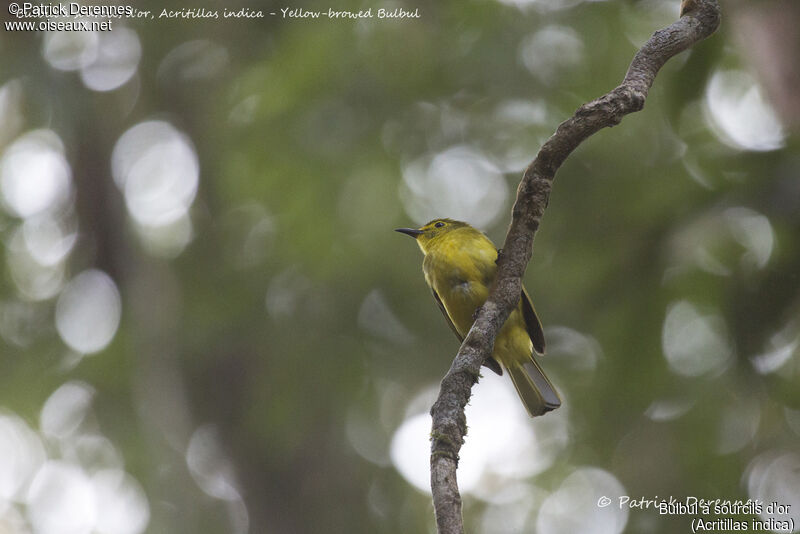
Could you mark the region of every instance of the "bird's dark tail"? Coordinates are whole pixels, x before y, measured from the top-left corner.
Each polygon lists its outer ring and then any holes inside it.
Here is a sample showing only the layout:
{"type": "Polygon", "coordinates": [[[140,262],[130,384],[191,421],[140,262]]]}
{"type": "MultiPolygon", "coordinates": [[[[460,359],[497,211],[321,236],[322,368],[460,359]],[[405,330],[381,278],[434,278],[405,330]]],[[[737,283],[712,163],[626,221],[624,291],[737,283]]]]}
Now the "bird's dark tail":
{"type": "Polygon", "coordinates": [[[539,416],[557,408],[561,405],[561,400],[557,392],[534,358],[524,364],[515,363],[507,369],[514,385],[522,401],[531,417],[539,416]]]}

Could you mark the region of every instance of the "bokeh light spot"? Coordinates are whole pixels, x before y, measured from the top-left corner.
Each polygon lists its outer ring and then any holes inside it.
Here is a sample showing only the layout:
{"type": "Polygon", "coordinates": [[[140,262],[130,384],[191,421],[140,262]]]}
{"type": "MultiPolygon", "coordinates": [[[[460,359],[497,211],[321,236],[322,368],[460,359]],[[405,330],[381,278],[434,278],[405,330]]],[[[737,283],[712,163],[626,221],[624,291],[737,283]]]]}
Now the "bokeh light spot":
{"type": "Polygon", "coordinates": [[[752,442],[756,436],[761,418],[760,405],[749,399],[738,399],[727,407],[718,423],[717,442],[716,451],[721,454],[728,454],[739,451],[752,442]]]}
{"type": "Polygon", "coordinates": [[[747,272],[766,267],[773,254],[776,239],[772,225],[767,217],[756,211],[746,207],[736,206],[724,210],[712,209],[693,220],[677,231],[670,240],[670,258],[673,265],[666,271],[670,277],[695,267],[703,271],[719,276],[730,276],[737,267],[747,272]]]}
{"type": "Polygon", "coordinates": [[[50,66],[58,70],[69,71],[77,70],[93,62],[97,56],[98,52],[99,36],[97,31],[55,31],[45,33],[43,45],[43,56],[50,66]]]}
{"type": "Polygon", "coordinates": [[[165,121],[147,121],[136,125],[125,132],[117,142],[112,154],[112,171],[115,181],[124,194],[129,213],[139,224],[150,227],[167,225],[185,216],[195,198],[199,177],[199,163],[193,146],[188,137],[165,121]]]}
{"type": "Polygon", "coordinates": [[[144,531],[149,521],[150,514],[149,505],[143,491],[136,480],[122,470],[109,469],[100,471],[92,476],[91,481],[94,489],[98,512],[95,530],[98,534],[138,534],[144,531]]]}
{"type": "Polygon", "coordinates": [[[693,400],[686,398],[674,398],[670,399],[660,399],[652,402],[645,411],[645,416],[656,422],[662,422],[675,420],[686,414],[694,405],[693,400]]]}
{"type": "MultiPolygon", "coordinates": [[[[476,386],[466,412],[470,432],[460,454],[458,478],[461,491],[491,502],[517,480],[536,475],[551,467],[568,442],[567,411],[563,408],[537,420],[535,427],[530,424],[530,419],[515,392],[508,378],[489,373],[476,386]]],[[[408,482],[422,491],[429,492],[429,471],[431,418],[426,412],[408,417],[395,432],[390,445],[390,456],[395,467],[408,482]]],[[[428,396],[427,390],[421,395],[428,396]]],[[[415,399],[409,404],[417,404],[415,399]]]]}
{"type": "Polygon", "coordinates": [[[681,301],[671,305],[668,309],[662,332],[662,347],[668,363],[673,372],[685,376],[698,376],[723,369],[729,363],[732,352],[726,333],[725,324],[721,317],[714,315],[701,315],[691,303],[681,301]]]}
{"type": "Polygon", "coordinates": [[[85,354],[95,353],[105,348],[112,340],[119,325],[121,314],[121,299],[115,283],[108,275],[98,270],[88,270],[79,274],[68,283],[61,294],[56,305],[56,326],[59,334],[64,342],[75,351],[85,354]]]}
{"type": "Polygon", "coordinates": [[[485,227],[495,220],[506,203],[508,195],[508,185],[499,170],[480,152],[472,148],[464,146],[457,146],[430,157],[423,157],[406,166],[403,171],[403,184],[401,188],[401,198],[407,213],[416,222],[421,224],[437,217],[449,217],[470,222],[474,226],[485,227]]]}
{"type": "Polygon", "coordinates": [[[800,348],[800,338],[786,343],[780,343],[778,339],[773,338],[774,348],[766,352],[752,357],[751,362],[756,371],[760,374],[769,374],[777,371],[790,361],[791,358],[798,354],[798,348],[800,348]]]}
{"type": "Polygon", "coordinates": [[[4,501],[16,500],[19,496],[19,492],[23,489],[46,459],[46,454],[42,442],[36,433],[22,420],[16,416],[0,414],[0,507],[4,501]]]}
{"type": "Polygon", "coordinates": [[[65,438],[77,430],[79,426],[86,416],[91,404],[94,393],[93,389],[84,383],[76,382],[68,382],[57,389],[46,401],[41,411],[41,431],[47,436],[58,438],[65,438]]]}
{"type": "Polygon", "coordinates": [[[33,341],[42,335],[51,320],[49,308],[32,303],[11,300],[9,301],[0,301],[0,335],[7,344],[23,348],[29,347],[33,341]]]}
{"type": "Polygon", "coordinates": [[[0,149],[6,145],[9,141],[18,135],[23,127],[25,119],[22,112],[24,95],[23,84],[18,78],[7,82],[0,87],[0,117],[4,117],[0,124],[0,149]]]}
{"type": "Polygon", "coordinates": [[[706,90],[705,107],[708,122],[721,141],[737,149],[757,151],[768,151],[780,148],[784,145],[785,133],[782,125],[774,110],[765,99],[761,90],[750,75],[742,71],[717,71],[711,77],[706,90]]]}
{"type": "Polygon", "coordinates": [[[537,531],[541,534],[571,534],[579,532],[583,534],[618,534],[624,530],[628,517],[628,508],[617,505],[619,497],[627,494],[621,483],[610,473],[602,469],[591,467],[583,467],[570,474],[562,483],[560,487],[543,502],[537,520],[537,531]],[[599,499],[604,496],[611,499],[611,505],[604,507],[597,506],[599,499]]]}
{"type": "Polygon", "coordinates": [[[8,247],[9,253],[6,257],[12,279],[22,297],[27,300],[38,301],[49,299],[57,295],[63,286],[65,277],[63,264],[59,263],[52,265],[43,265],[34,258],[26,242],[23,228],[17,228],[12,234],[8,247]]]}
{"type": "Polygon", "coordinates": [[[794,452],[768,451],[761,454],[750,463],[745,474],[749,498],[768,504],[777,503],[788,508],[786,514],[769,513],[766,505],[760,514],[762,519],[772,518],[779,521],[793,520],[794,528],[791,532],[797,532],[800,528],[800,455],[794,452]]]}
{"type": "Polygon", "coordinates": [[[105,469],[121,470],[124,464],[121,454],[109,439],[99,434],[83,434],[71,435],[68,440],[63,440],[60,444],[63,458],[83,467],[89,474],[105,469]]]}
{"type": "Polygon", "coordinates": [[[562,326],[555,326],[546,328],[547,349],[548,355],[555,355],[559,362],[567,365],[575,371],[593,371],[603,357],[602,348],[597,340],[590,336],[568,327],[562,326]]]}
{"type": "MultiPolygon", "coordinates": [[[[424,413],[415,415],[405,420],[396,431],[392,439],[390,450],[391,459],[396,469],[408,482],[421,491],[430,493],[430,474],[429,470],[430,448],[429,441],[431,426],[431,419],[429,415],[424,413]]],[[[461,491],[468,491],[461,471],[459,475],[459,484],[461,491]]]]}
{"type": "Polygon", "coordinates": [[[188,213],[183,213],[180,217],[169,223],[157,226],[136,224],[135,229],[144,249],[153,256],[170,259],[175,258],[181,254],[192,241],[194,234],[194,230],[191,218],[188,213]]]}
{"type": "Polygon", "coordinates": [[[576,68],[582,63],[584,44],[578,33],[569,27],[550,25],[525,38],[520,46],[519,54],[522,62],[531,74],[545,84],[555,84],[562,74],[576,68]]]}
{"type": "Polygon", "coordinates": [[[71,178],[71,170],[64,156],[63,144],[58,136],[51,130],[35,130],[22,135],[6,149],[0,162],[0,190],[5,205],[10,213],[23,218],[32,216],[54,207],[69,198],[71,178]]]}
{"type": "Polygon", "coordinates": [[[380,426],[375,424],[374,418],[370,418],[359,410],[354,408],[349,411],[345,427],[345,431],[349,442],[352,448],[363,458],[377,465],[384,466],[389,465],[388,452],[388,439],[380,426]]]}
{"type": "Polygon", "coordinates": [[[739,207],[727,209],[724,214],[733,238],[746,250],[741,260],[745,265],[750,264],[758,268],[764,268],[771,257],[774,245],[774,233],[768,218],[748,208],[739,207]]]}
{"type": "Polygon", "coordinates": [[[52,267],[57,265],[65,259],[72,249],[77,239],[77,232],[71,232],[63,227],[60,221],[48,216],[41,216],[27,218],[21,227],[25,246],[31,258],[44,267],[52,267]]]}
{"type": "Polygon", "coordinates": [[[98,511],[94,490],[89,478],[79,467],[60,460],[50,460],[42,466],[32,481],[27,498],[29,518],[37,534],[90,534],[95,524],[98,511]]]}
{"type": "Polygon", "coordinates": [[[235,470],[233,462],[226,454],[221,443],[217,427],[212,424],[206,424],[197,428],[190,439],[186,454],[186,462],[193,479],[200,488],[209,496],[225,501],[228,511],[231,534],[244,534],[248,532],[249,524],[249,513],[238,486],[235,475],[235,470]]]}
{"type": "Polygon", "coordinates": [[[114,31],[100,33],[96,58],[81,67],[81,79],[88,88],[97,91],[110,91],[119,87],[129,80],[136,72],[141,56],[141,46],[138,36],[133,29],[123,28],[114,28],[114,31]]]}
{"type": "Polygon", "coordinates": [[[196,429],[190,439],[186,454],[186,461],[193,478],[200,488],[209,495],[218,499],[232,501],[241,499],[240,494],[236,486],[233,465],[223,451],[216,426],[211,424],[206,424],[196,429]]]}

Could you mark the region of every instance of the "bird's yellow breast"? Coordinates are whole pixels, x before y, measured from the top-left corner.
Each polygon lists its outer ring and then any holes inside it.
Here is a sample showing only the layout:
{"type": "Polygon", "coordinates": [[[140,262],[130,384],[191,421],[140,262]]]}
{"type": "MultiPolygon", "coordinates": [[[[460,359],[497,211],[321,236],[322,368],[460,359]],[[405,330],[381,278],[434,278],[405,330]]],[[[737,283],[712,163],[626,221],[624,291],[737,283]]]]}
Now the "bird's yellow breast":
{"type": "MultiPolygon", "coordinates": [[[[471,228],[452,230],[424,246],[423,272],[427,283],[439,296],[451,321],[460,335],[464,338],[473,324],[475,310],[483,304],[488,297],[490,287],[496,272],[497,251],[493,244],[483,233],[471,228]]],[[[531,353],[531,343],[524,324],[519,306],[511,314],[497,338],[493,355],[506,365],[512,360],[527,361],[531,353]]]]}
{"type": "Polygon", "coordinates": [[[454,324],[461,335],[465,336],[472,324],[474,311],[486,300],[496,269],[495,261],[497,256],[496,248],[483,234],[475,230],[466,228],[447,233],[428,246],[423,263],[423,269],[427,283],[437,292],[454,324]]]}

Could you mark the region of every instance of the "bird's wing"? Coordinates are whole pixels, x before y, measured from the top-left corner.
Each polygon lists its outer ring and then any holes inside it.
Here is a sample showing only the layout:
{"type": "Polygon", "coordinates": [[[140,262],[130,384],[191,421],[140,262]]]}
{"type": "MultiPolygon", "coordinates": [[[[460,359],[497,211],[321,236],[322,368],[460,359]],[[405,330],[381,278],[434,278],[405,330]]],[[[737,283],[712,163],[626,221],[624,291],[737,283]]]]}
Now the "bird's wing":
{"type": "MultiPolygon", "coordinates": [[[[457,330],[448,313],[444,305],[435,289],[431,288],[432,294],[439,308],[451,329],[455,334],[459,341],[459,342],[463,342],[464,338],[457,330]]],[[[502,375],[503,373],[500,365],[493,357],[489,357],[483,364],[498,375],[502,375]]]]}
{"type": "Polygon", "coordinates": [[[540,354],[544,354],[545,350],[545,340],[541,324],[533,306],[529,295],[524,286],[522,287],[521,304],[522,310],[527,332],[532,342],[535,351],[540,354]]]}
{"type": "Polygon", "coordinates": [[[458,331],[455,326],[450,317],[444,305],[435,289],[431,288],[432,294],[439,308],[446,320],[448,324],[451,329],[455,334],[459,341],[459,342],[463,342],[464,338],[458,331]]]}

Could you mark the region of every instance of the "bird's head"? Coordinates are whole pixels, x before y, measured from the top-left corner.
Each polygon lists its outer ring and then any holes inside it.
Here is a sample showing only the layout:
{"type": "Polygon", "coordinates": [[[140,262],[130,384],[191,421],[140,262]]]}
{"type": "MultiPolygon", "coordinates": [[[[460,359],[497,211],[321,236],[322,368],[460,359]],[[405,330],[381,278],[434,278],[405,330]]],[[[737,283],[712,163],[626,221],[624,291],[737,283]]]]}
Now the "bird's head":
{"type": "Polygon", "coordinates": [[[421,227],[417,229],[409,228],[399,228],[395,230],[415,238],[423,253],[427,253],[431,246],[438,242],[444,236],[455,230],[462,228],[471,228],[467,223],[446,218],[441,218],[432,220],[421,227]]]}

